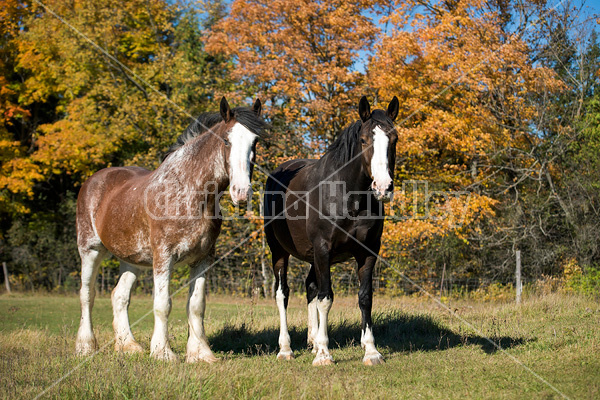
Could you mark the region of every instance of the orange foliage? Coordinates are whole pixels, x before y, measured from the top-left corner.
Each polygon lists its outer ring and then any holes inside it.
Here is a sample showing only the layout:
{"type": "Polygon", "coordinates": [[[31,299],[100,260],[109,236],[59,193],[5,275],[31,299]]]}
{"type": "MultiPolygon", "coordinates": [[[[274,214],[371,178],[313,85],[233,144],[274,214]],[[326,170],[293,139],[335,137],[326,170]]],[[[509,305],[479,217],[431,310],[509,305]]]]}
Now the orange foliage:
{"type": "Polygon", "coordinates": [[[527,43],[508,31],[501,12],[482,0],[465,0],[446,2],[409,0],[398,2],[394,12],[383,20],[391,26],[391,31],[377,46],[377,51],[369,66],[369,77],[383,98],[399,95],[403,107],[398,118],[399,128],[398,159],[402,160],[397,177],[400,184],[407,179],[428,181],[429,186],[446,193],[452,200],[444,202],[444,207],[452,210],[448,215],[460,216],[461,224],[449,223],[451,219],[411,219],[386,225],[385,240],[388,249],[402,250],[412,243],[452,234],[466,240],[466,233],[477,228],[478,222],[492,217],[495,202],[486,191],[488,185],[493,185],[493,157],[507,147],[518,147],[524,143],[537,140],[529,129],[537,111],[529,97],[543,88],[557,89],[561,86],[551,70],[533,65],[527,43]],[[468,199],[452,193],[466,189],[473,193],[468,199]]]}
{"type": "Polygon", "coordinates": [[[309,130],[312,139],[330,140],[351,120],[356,119],[356,101],[364,94],[363,75],[355,69],[360,52],[373,44],[379,31],[373,21],[365,16],[365,11],[374,6],[375,2],[370,0],[348,2],[343,0],[328,1],[260,0],[237,0],[232,3],[230,15],[215,26],[208,41],[207,50],[234,56],[237,64],[232,74],[242,82],[257,87],[270,102],[271,114],[280,114],[291,127],[309,130]]]}

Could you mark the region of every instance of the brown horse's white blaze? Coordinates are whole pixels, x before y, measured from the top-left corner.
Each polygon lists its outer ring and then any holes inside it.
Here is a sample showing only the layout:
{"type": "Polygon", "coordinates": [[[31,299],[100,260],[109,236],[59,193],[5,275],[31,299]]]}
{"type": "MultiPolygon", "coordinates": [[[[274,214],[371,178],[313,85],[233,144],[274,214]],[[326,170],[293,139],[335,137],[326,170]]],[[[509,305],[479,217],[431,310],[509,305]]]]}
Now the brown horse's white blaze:
{"type": "Polygon", "coordinates": [[[247,128],[240,123],[236,123],[228,134],[229,142],[231,145],[231,149],[229,158],[230,174],[232,178],[230,184],[230,193],[233,203],[237,205],[239,203],[247,200],[251,192],[251,184],[250,180],[251,170],[251,162],[254,158],[254,144],[258,135],[253,133],[247,128]]]}
{"type": "Polygon", "coordinates": [[[220,231],[221,221],[218,206],[219,196],[229,185],[232,199],[235,203],[246,200],[249,195],[255,144],[266,125],[260,118],[261,104],[258,99],[252,109],[242,108],[231,109],[223,97],[220,112],[203,114],[180,136],[163,163],[154,172],[136,167],[118,167],[101,170],[92,176],[80,189],[77,206],[77,242],[82,261],[81,322],[76,341],[76,352],[82,355],[93,353],[98,347],[93,331],[91,315],[95,293],[94,287],[100,262],[110,253],[120,260],[120,279],[112,294],[116,351],[133,352],[143,351],[142,346],[136,342],[130,328],[128,310],[131,292],[140,268],[152,268],[154,281],[154,310],[155,324],[150,346],[151,355],[156,359],[173,360],[177,359],[168,342],[168,318],[171,308],[169,282],[173,266],[191,265],[191,277],[187,307],[189,330],[186,358],[188,362],[202,361],[213,362],[217,360],[209,347],[204,330],[205,290],[204,272],[212,263],[215,241],[220,231]]]}

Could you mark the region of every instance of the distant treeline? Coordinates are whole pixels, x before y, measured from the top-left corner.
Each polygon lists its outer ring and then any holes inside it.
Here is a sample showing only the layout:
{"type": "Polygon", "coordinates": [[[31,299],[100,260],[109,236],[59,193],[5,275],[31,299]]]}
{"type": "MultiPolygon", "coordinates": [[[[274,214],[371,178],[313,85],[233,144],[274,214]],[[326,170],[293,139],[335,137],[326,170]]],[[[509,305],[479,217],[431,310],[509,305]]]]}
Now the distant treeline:
{"type": "MultiPolygon", "coordinates": [[[[467,0],[335,1],[251,0],[186,2],[165,0],[45,1],[4,0],[0,14],[0,261],[5,261],[15,285],[29,289],[77,286],[79,262],[75,240],[75,201],[80,186],[93,172],[108,166],[133,165],[155,168],[164,152],[190,121],[188,116],[216,110],[223,94],[234,105],[247,105],[258,96],[265,105],[265,115],[272,127],[266,140],[259,143],[257,162],[268,171],[290,158],[318,157],[346,125],[357,119],[357,102],[363,94],[380,109],[395,95],[400,99],[396,177],[396,203],[400,216],[386,223],[382,254],[394,267],[378,266],[378,288],[400,287],[399,270],[416,281],[438,286],[442,274],[456,281],[509,282],[513,275],[515,250],[522,250],[524,279],[563,275],[565,270],[596,271],[600,263],[600,69],[600,48],[596,30],[598,16],[581,2],[467,0]]],[[[237,278],[261,288],[271,262],[261,232],[260,217],[225,222],[216,253],[222,256],[249,235],[253,238],[219,263],[212,273],[212,281],[243,288],[245,284],[226,284],[237,278]]],[[[339,265],[333,272],[341,283],[354,272],[352,265],[339,265]]],[[[113,279],[119,273],[116,261],[103,264],[113,279]]],[[[265,174],[255,170],[255,181],[265,182],[265,174]]],[[[299,282],[306,271],[294,266],[299,282]]],[[[188,271],[181,269],[175,278],[184,280],[188,271]]]]}

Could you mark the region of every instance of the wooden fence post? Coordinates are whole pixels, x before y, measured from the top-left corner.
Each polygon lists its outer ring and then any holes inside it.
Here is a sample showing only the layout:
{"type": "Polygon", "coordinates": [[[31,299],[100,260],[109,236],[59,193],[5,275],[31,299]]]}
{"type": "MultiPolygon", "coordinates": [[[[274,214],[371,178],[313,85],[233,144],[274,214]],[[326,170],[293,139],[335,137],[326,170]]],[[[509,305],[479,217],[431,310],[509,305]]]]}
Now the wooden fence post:
{"type": "Polygon", "coordinates": [[[9,280],[8,272],[6,264],[6,262],[4,262],[2,263],[3,267],[3,271],[5,278],[5,283],[6,289],[8,293],[11,293],[10,285],[9,280]]]}
{"type": "Polygon", "coordinates": [[[520,250],[517,250],[516,253],[516,303],[519,304],[521,303],[522,286],[521,273],[521,255],[520,250]]]}
{"type": "Polygon", "coordinates": [[[444,262],[442,274],[440,286],[440,296],[439,294],[440,300],[441,300],[444,284],[445,273],[446,269],[446,263],[444,262]]]}

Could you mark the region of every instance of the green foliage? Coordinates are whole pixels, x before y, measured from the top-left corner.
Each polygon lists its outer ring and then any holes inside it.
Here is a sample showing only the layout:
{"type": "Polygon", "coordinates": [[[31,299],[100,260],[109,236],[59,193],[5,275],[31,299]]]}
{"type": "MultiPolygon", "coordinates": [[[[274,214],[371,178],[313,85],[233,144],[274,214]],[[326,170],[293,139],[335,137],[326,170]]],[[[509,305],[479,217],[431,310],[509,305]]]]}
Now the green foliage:
{"type": "Polygon", "coordinates": [[[17,288],[26,289],[35,289],[41,286],[49,290],[60,290],[62,285],[66,285],[66,290],[74,290],[75,282],[71,273],[79,269],[79,258],[75,238],[75,199],[74,194],[69,192],[60,202],[55,212],[39,212],[29,216],[24,216],[14,221],[6,236],[7,243],[10,247],[12,262],[10,263],[11,273],[17,284],[17,288]]]}
{"type": "Polygon", "coordinates": [[[591,296],[600,296],[600,266],[590,266],[584,270],[586,271],[577,270],[565,279],[565,285],[567,290],[576,293],[591,296]]]}

